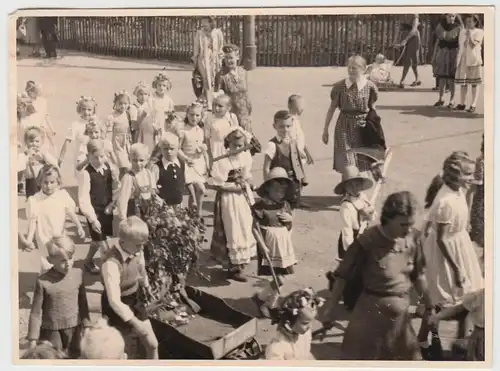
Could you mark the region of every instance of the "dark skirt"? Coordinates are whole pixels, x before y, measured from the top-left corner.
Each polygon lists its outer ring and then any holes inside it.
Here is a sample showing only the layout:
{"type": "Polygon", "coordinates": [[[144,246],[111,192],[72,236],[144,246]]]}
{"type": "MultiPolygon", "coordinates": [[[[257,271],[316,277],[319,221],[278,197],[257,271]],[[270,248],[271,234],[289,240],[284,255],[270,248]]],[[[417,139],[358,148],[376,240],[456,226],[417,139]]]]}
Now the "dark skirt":
{"type": "Polygon", "coordinates": [[[53,330],[41,329],[39,339],[41,341],[48,341],[56,348],[63,351],[72,359],[76,359],[80,357],[80,343],[82,332],[82,328],[80,324],[78,326],[66,329],[57,330],[53,330]]]}
{"type": "Polygon", "coordinates": [[[26,198],[27,198],[36,194],[40,189],[38,186],[36,179],[37,178],[29,178],[25,179],[25,190],[26,198]]]}
{"type": "Polygon", "coordinates": [[[211,242],[210,246],[210,250],[212,258],[223,266],[223,268],[230,268],[231,266],[227,244],[227,238],[225,234],[221,207],[222,192],[217,191],[215,196],[214,205],[214,222],[213,233],[211,242]]]}
{"type": "MultiPolygon", "coordinates": [[[[419,36],[413,36],[408,40],[400,57],[401,59],[401,63],[403,66],[408,65],[412,65],[414,62],[417,66],[419,64],[421,48],[421,40],[419,36]]],[[[407,37],[404,34],[403,37],[407,37]]]]}
{"type": "Polygon", "coordinates": [[[471,212],[470,224],[471,224],[470,236],[472,241],[479,245],[479,246],[484,247],[484,185],[478,185],[474,194],[472,203],[471,212]]]}
{"type": "Polygon", "coordinates": [[[457,60],[458,48],[440,48],[438,45],[438,49],[436,53],[435,62],[433,68],[433,72],[435,77],[453,80],[455,79],[456,72],[457,66],[457,60]]]}
{"type": "Polygon", "coordinates": [[[403,297],[392,296],[388,297],[379,297],[362,293],[357,302],[352,313],[341,347],[343,360],[401,360],[421,360],[421,352],[415,331],[412,325],[409,311],[410,301],[409,296],[403,297]]]}
{"type": "MultiPolygon", "coordinates": [[[[107,317],[109,325],[116,328],[122,332],[126,332],[131,330],[131,326],[127,323],[112,309],[107,297],[106,291],[103,291],[101,298],[101,312],[103,317],[107,317]]],[[[145,302],[139,297],[139,290],[134,293],[126,296],[121,296],[121,301],[131,309],[134,314],[139,320],[144,321],[148,319],[145,302]]]]}
{"type": "Polygon", "coordinates": [[[96,210],[97,218],[101,226],[101,233],[99,233],[93,229],[89,221],[88,224],[91,240],[94,242],[100,242],[104,241],[109,237],[113,236],[113,214],[107,214],[102,210],[96,210]]]}

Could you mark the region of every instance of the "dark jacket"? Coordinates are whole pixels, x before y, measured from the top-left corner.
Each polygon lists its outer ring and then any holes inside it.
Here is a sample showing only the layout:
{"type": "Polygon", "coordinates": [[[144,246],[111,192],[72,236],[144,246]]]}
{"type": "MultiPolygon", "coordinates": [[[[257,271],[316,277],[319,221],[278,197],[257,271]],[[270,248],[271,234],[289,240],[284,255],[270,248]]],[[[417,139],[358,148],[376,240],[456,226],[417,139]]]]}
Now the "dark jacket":
{"type": "Polygon", "coordinates": [[[384,151],[387,149],[385,137],[383,129],[381,123],[381,118],[373,108],[368,113],[366,117],[366,124],[360,127],[362,147],[376,149],[384,151]]]}

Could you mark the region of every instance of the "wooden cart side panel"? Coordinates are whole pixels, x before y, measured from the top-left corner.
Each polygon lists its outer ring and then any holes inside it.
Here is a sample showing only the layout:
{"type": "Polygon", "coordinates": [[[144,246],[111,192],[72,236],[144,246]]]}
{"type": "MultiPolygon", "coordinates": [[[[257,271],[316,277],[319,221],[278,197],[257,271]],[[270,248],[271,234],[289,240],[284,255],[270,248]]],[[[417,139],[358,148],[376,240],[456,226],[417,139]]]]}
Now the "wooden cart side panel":
{"type": "Polygon", "coordinates": [[[233,331],[222,338],[215,341],[210,344],[211,349],[215,359],[220,359],[247,341],[251,339],[256,335],[257,331],[257,321],[254,317],[253,319],[233,331]]]}

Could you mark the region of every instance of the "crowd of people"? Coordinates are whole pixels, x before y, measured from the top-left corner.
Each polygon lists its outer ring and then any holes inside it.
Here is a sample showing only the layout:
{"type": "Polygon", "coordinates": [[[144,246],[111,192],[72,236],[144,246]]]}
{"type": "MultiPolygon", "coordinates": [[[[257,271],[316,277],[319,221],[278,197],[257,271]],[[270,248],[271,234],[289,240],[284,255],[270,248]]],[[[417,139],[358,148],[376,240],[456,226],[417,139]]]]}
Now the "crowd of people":
{"type": "MultiPolygon", "coordinates": [[[[157,359],[159,345],[147,314],[143,293],[151,287],[154,274],[145,273],[151,258],[142,248],[152,237],[152,210],[159,207],[174,214],[183,212],[183,194],[188,192],[188,207],[203,224],[202,207],[208,183],[216,192],[213,211],[214,229],[209,249],[232,281],[247,282],[246,267],[257,257],[257,275],[270,277],[269,283],[252,297],[262,316],[271,318],[277,326],[276,338],[266,347],[265,359],[308,359],[311,355],[312,323],[324,301],[308,287],[281,298],[279,293],[298,263],[293,242],[293,219],[296,208],[308,208],[301,200],[302,189],[308,185],[307,166],[313,163],[300,122],[305,99],[294,93],[273,116],[274,134],[263,149],[252,131],[250,98],[243,68],[239,66],[240,52],[236,45],[225,45],[210,16],[196,35],[194,87],[197,100],[187,106],[184,117],[178,117],[170,93],[172,84],[163,72],[155,76],[150,84],[139,82],[131,94],[122,89],[113,96],[113,112],[101,121],[94,98],[85,95],[77,101],[75,118],[59,151],[53,143],[54,132],[40,83],[27,81],[25,91],[18,93],[18,191],[27,197],[28,232],[19,231],[19,245],[30,251],[37,249],[42,257],[40,274],[36,282],[28,330],[30,349],[23,358],[157,359]],[[83,274],[100,274],[104,289],[101,300],[103,320],[90,322],[83,274]],[[68,235],[65,222],[68,216],[75,224],[79,238],[92,238],[82,271],[73,266],[75,244],[68,235]],[[62,186],[60,168],[63,162],[73,168],[78,181],[77,205],[62,186]],[[264,155],[263,182],[258,188],[253,188],[251,172],[254,156],[264,155]],[[77,212],[84,216],[89,232],[84,229],[77,212]],[[101,266],[96,265],[95,255],[101,254],[101,266]]],[[[484,360],[484,281],[474,244],[484,248],[484,153],[474,162],[466,152],[454,151],[443,163],[442,173],[432,180],[426,199],[427,218],[422,226],[415,225],[419,205],[411,193],[404,191],[393,193],[384,202],[379,222],[372,226],[377,213],[365,194],[382,178],[386,146],[375,104],[379,95],[377,85],[368,76],[365,58],[355,55],[348,60],[348,77],[334,84],[322,138],[326,145],[329,141],[329,128],[335,109],[341,111],[334,132],[333,169],[343,175],[334,191],[343,197],[340,208],[342,227],[338,245],[340,266],[328,275],[332,287],[323,324],[326,331],[334,325],[340,297],[352,313],[342,346],[343,359],[400,360],[434,359],[428,333],[438,334],[438,322],[462,314],[456,349],[467,350],[467,359],[484,360]],[[410,320],[410,294],[415,288],[425,308],[422,325],[417,337],[410,320]],[[470,211],[475,216],[469,231],[470,211]]]]}

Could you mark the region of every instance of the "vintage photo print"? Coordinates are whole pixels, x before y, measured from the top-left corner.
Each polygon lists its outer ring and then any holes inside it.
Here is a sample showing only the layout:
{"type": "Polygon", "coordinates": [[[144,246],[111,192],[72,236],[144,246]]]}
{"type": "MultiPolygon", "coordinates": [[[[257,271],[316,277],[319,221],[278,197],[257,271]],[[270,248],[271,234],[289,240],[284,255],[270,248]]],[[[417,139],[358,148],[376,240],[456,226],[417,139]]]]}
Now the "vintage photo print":
{"type": "Polygon", "coordinates": [[[492,366],[493,41],[494,20],[492,7],[407,7],[208,9],[19,10],[10,16],[10,118],[12,227],[18,249],[12,258],[14,364],[158,365],[161,360],[188,360],[190,365],[272,365],[456,368],[492,366]]]}

